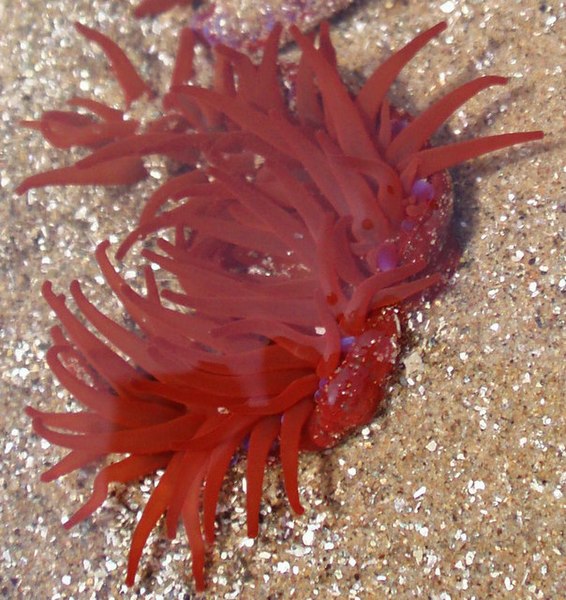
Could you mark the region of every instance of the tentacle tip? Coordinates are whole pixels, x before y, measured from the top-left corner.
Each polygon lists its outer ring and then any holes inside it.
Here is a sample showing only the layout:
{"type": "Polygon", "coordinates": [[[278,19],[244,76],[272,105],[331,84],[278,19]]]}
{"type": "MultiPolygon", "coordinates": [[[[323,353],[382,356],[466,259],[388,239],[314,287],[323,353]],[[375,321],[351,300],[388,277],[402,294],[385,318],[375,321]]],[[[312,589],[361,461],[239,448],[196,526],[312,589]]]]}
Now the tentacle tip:
{"type": "Polygon", "coordinates": [[[107,238],[99,243],[96,249],[96,254],[102,253],[106,253],[106,251],[111,245],[111,243],[107,238]]]}
{"type": "Polygon", "coordinates": [[[271,29],[270,33],[275,35],[279,37],[283,29],[283,25],[280,21],[276,21],[278,22],[275,22],[271,29]]]}
{"type": "Polygon", "coordinates": [[[297,42],[297,38],[302,38],[303,35],[299,28],[296,24],[292,24],[289,28],[289,32],[295,41],[297,42]]]}
{"type": "Polygon", "coordinates": [[[74,26],[77,31],[83,35],[85,35],[90,29],[79,21],[74,21],[74,26]]]}
{"type": "Polygon", "coordinates": [[[60,326],[59,325],[55,325],[50,328],[49,332],[55,344],[58,339],[62,337],[64,338],[63,332],[60,326]]]}
{"type": "Polygon", "coordinates": [[[100,163],[96,156],[93,156],[92,154],[90,155],[77,161],[77,162],[73,165],[79,169],[86,169],[94,166],[100,163]]]}
{"type": "Polygon", "coordinates": [[[26,415],[32,418],[35,418],[37,415],[37,410],[33,407],[28,405],[24,407],[24,411],[26,415]]]}
{"type": "Polygon", "coordinates": [[[49,280],[45,280],[47,281],[44,281],[41,287],[41,292],[44,297],[45,297],[49,296],[53,294],[53,289],[52,282],[49,280]]]}
{"type": "Polygon", "coordinates": [[[15,188],[14,192],[19,195],[23,195],[24,194],[32,188],[33,186],[29,184],[29,178],[28,178],[23,181],[15,188]]]}

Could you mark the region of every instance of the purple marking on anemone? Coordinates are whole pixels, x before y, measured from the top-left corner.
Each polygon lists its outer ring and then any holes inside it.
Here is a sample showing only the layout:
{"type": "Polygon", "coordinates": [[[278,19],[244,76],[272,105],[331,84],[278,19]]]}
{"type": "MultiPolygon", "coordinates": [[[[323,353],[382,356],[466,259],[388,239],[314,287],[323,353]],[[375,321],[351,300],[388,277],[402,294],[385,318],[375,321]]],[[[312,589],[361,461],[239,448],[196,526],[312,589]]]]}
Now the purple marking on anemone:
{"type": "Polygon", "coordinates": [[[276,17],[270,12],[270,11],[266,13],[265,18],[265,27],[268,32],[271,32],[277,21],[276,17]]]}
{"type": "MultiPolygon", "coordinates": [[[[247,452],[249,448],[250,437],[251,436],[247,435],[242,442],[240,449],[243,453],[247,453],[247,452]]],[[[234,467],[238,462],[240,459],[240,452],[237,452],[231,457],[230,462],[230,467],[234,467]]]]}
{"type": "Polygon", "coordinates": [[[382,271],[389,271],[397,267],[399,262],[399,257],[397,247],[391,243],[387,243],[382,245],[378,252],[377,257],[377,267],[382,271]]]}
{"type": "Polygon", "coordinates": [[[340,345],[341,352],[344,353],[348,352],[352,346],[355,341],[356,338],[352,336],[347,336],[349,337],[345,337],[341,338],[340,345]]]}
{"type": "Polygon", "coordinates": [[[319,399],[324,387],[328,382],[328,378],[321,378],[319,381],[318,388],[316,392],[314,393],[314,397],[315,401],[319,399]]]}
{"type": "Polygon", "coordinates": [[[411,191],[412,195],[414,195],[418,203],[419,202],[431,201],[434,197],[434,186],[425,179],[417,179],[413,184],[411,191]]]}
{"type": "Polygon", "coordinates": [[[392,138],[395,138],[408,124],[408,120],[406,119],[397,119],[392,122],[391,129],[391,134],[392,138]]]}
{"type": "Polygon", "coordinates": [[[416,222],[412,220],[408,219],[406,219],[401,222],[401,229],[402,229],[407,232],[413,231],[416,226],[416,222]]]}

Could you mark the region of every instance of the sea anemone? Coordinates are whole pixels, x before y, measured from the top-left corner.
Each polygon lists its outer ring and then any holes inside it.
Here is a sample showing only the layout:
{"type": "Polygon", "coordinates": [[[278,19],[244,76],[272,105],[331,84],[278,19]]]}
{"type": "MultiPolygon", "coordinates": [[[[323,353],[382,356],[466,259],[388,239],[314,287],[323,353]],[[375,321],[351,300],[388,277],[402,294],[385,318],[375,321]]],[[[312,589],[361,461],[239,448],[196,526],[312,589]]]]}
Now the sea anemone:
{"type": "MultiPolygon", "coordinates": [[[[447,168],[468,159],[511,145],[541,138],[542,132],[509,133],[432,148],[427,140],[456,109],[481,90],[506,83],[505,77],[485,76],[460,86],[415,117],[387,102],[386,91],[405,64],[432,38],[446,28],[442,22],[417,37],[378,67],[356,95],[341,82],[327,24],[321,26],[318,44],[292,27],[291,33],[303,54],[289,77],[291,93],[282,85],[278,70],[279,25],[274,28],[258,65],[240,52],[221,46],[215,48],[215,75],[212,90],[192,85],[194,34],[184,29],[170,87],[163,100],[164,116],[147,124],[144,130],[121,111],[91,100],[75,98],[71,103],[95,115],[49,110],[37,121],[26,122],[58,147],[84,146],[94,151],[72,166],[32,176],[22,183],[18,191],[53,184],[127,184],[146,176],[142,157],[156,153],[177,162],[177,172],[146,201],[139,223],[117,250],[118,261],[143,244],[145,291],[136,290],[123,279],[108,255],[109,243],[101,243],[95,254],[103,276],[135,325],[125,328],[94,307],[75,280],[69,288],[80,318],[46,282],[42,292],[63,326],[55,328],[47,360],[55,376],[85,408],[79,413],[49,413],[27,408],[37,434],[70,452],[41,477],[46,482],[112,455],[120,456],[96,475],[92,497],[65,523],[68,528],[89,517],[104,501],[111,482],[129,483],[162,469],[162,474],[133,533],[126,582],[131,585],[149,533],[164,514],[168,536],[175,537],[179,519],[184,524],[192,554],[192,567],[197,589],[203,589],[206,545],[214,540],[215,512],[222,484],[235,454],[246,456],[246,500],[248,536],[257,536],[264,471],[270,455],[280,457],[285,488],[292,510],[301,514],[297,477],[299,451],[331,447],[374,416],[401,351],[403,320],[407,300],[441,287],[454,263],[454,244],[450,233],[453,199],[447,168]]],[[[128,105],[149,91],[123,52],[102,33],[78,24],[78,30],[107,53],[128,105]]]]}
{"type": "Polygon", "coordinates": [[[138,17],[142,17],[159,14],[167,11],[175,7],[179,6],[183,7],[195,4],[195,0],[142,0],[135,9],[134,14],[138,17]]]}

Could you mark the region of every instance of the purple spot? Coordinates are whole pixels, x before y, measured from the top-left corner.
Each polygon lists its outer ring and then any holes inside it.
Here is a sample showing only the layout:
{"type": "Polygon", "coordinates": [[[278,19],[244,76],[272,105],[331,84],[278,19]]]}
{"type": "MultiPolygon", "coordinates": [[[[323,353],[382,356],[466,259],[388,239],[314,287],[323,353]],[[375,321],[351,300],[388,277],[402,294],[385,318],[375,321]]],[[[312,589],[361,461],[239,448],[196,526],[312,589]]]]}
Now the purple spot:
{"type": "MultiPolygon", "coordinates": [[[[243,441],[240,447],[240,449],[243,453],[247,453],[249,448],[250,437],[248,434],[243,441]]],[[[233,456],[231,457],[230,462],[230,468],[234,467],[238,462],[240,459],[240,452],[235,452],[233,456]]]]}
{"type": "Polygon", "coordinates": [[[328,378],[320,378],[319,383],[317,391],[314,393],[314,397],[315,401],[319,400],[323,391],[324,387],[328,382],[328,378]]]}
{"type": "Polygon", "coordinates": [[[412,195],[414,195],[418,203],[431,201],[434,197],[435,193],[434,186],[425,179],[419,179],[414,182],[411,191],[412,195]]]}
{"type": "Polygon", "coordinates": [[[398,119],[394,121],[393,122],[391,126],[391,132],[392,138],[395,138],[408,124],[408,120],[406,119],[398,119]]]}
{"type": "Polygon", "coordinates": [[[408,219],[406,219],[401,222],[401,229],[404,231],[408,232],[413,231],[416,226],[416,224],[414,220],[408,219]]]}
{"type": "Polygon", "coordinates": [[[377,264],[378,268],[382,271],[390,271],[398,266],[399,259],[397,247],[393,243],[388,243],[382,245],[378,252],[377,257],[377,264]]]}
{"type": "Polygon", "coordinates": [[[348,337],[341,338],[340,346],[342,354],[343,353],[347,353],[350,349],[355,341],[356,337],[350,336],[348,337]]]}

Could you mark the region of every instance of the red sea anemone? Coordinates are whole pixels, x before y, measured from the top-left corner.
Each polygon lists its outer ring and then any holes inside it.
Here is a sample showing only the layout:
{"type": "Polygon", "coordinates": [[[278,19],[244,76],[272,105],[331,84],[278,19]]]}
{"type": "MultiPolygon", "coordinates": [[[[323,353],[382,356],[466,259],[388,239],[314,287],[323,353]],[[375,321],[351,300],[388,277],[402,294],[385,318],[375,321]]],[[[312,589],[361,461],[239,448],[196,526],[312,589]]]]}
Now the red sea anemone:
{"type": "Polygon", "coordinates": [[[142,0],[136,8],[134,12],[137,17],[143,17],[151,15],[156,15],[167,11],[177,6],[190,6],[196,2],[193,0],[142,0]]]}
{"type": "MultiPolygon", "coordinates": [[[[116,251],[119,260],[141,241],[146,264],[144,292],[136,291],[121,277],[108,256],[109,243],[102,243],[95,254],[105,279],[136,325],[129,329],[108,318],[89,301],[75,280],[70,288],[80,319],[47,282],[42,292],[63,326],[54,328],[48,362],[55,375],[85,409],[76,413],[48,413],[28,408],[36,433],[70,452],[41,477],[47,482],[113,454],[121,457],[98,471],[91,498],[65,523],[68,528],[88,517],[104,502],[110,482],[131,482],[159,470],[164,470],[133,534],[126,583],[132,584],[144,544],[160,517],[165,514],[168,535],[174,536],[180,519],[188,535],[196,587],[203,590],[206,543],[213,542],[216,505],[225,475],[236,452],[246,454],[248,536],[256,536],[264,470],[270,455],[279,454],[289,504],[300,514],[297,478],[299,451],[330,447],[374,415],[401,349],[402,323],[406,300],[440,286],[450,269],[453,246],[450,235],[453,197],[446,169],[464,160],[511,145],[542,138],[542,132],[505,134],[431,148],[427,140],[456,109],[478,92],[507,80],[494,76],[482,77],[455,89],[416,118],[389,104],[385,94],[399,72],[424,44],[446,27],[440,24],[423,33],[383,63],[355,96],[341,82],[327,25],[322,25],[318,45],[294,28],[291,33],[303,54],[291,77],[290,102],[280,80],[277,62],[279,27],[274,28],[258,66],[242,53],[220,46],[215,49],[216,71],[212,90],[192,85],[194,36],[184,29],[170,89],[162,101],[166,115],[145,125],[124,118],[124,113],[89,99],[71,101],[94,115],[49,110],[38,121],[28,122],[57,147],[85,146],[94,152],[72,166],[29,177],[18,190],[54,184],[125,184],[144,177],[143,155],[159,154],[177,161],[180,170],[147,200],[139,224],[116,251]]],[[[115,43],[98,32],[78,24],[78,30],[104,50],[124,91],[127,106],[149,90],[115,43]]]]}

